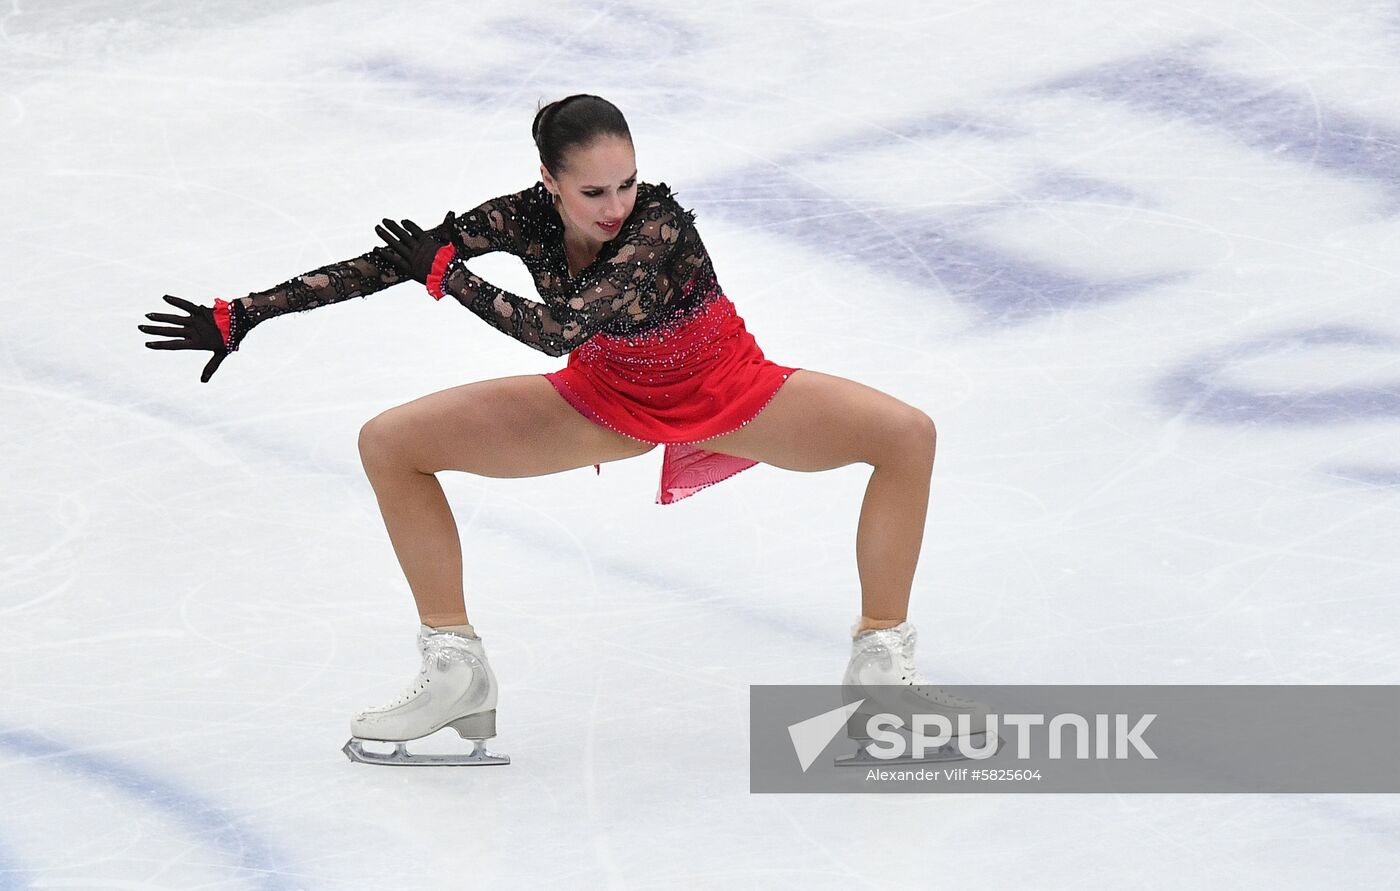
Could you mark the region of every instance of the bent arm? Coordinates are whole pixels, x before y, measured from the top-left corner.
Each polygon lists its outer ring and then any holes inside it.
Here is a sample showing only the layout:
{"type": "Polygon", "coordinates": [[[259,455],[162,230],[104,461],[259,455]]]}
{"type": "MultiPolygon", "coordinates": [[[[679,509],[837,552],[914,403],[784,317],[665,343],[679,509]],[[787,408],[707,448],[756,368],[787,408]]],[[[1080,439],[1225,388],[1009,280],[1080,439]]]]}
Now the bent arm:
{"type": "Polygon", "coordinates": [[[492,285],[467,269],[462,255],[451,256],[440,283],[441,294],[448,294],[496,329],[552,357],[569,353],[625,312],[642,317],[652,310],[657,300],[655,281],[678,243],[684,214],[672,200],[658,199],[641,208],[618,238],[623,240],[612,257],[597,274],[579,283],[572,297],[557,304],[530,300],[492,285]]]}

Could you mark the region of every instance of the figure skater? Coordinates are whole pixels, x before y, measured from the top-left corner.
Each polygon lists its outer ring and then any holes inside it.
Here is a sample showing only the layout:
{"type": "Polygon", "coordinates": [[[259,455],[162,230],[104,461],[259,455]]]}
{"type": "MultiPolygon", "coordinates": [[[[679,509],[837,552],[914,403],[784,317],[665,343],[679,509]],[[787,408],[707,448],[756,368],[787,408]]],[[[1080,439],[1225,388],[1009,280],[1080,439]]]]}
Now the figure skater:
{"type": "Polygon", "coordinates": [[[384,220],[374,231],[386,243],[348,261],[332,263],[261,292],[206,307],[166,294],[186,314],[148,313],[140,331],[169,338],[145,343],[151,349],[213,351],[200,377],[205,383],[255,326],[270,318],[369,295],[412,278],[437,300],[448,296],[512,338],[568,363],[558,371],[474,382],[430,394],[377,414],[360,431],[358,448],[391,542],[418,607],[421,667],[415,683],[392,703],[354,715],[345,752],[353,760],[391,764],[506,764],[482,743],[494,736],[498,685],[465,609],[460,535],[436,473],[451,470],[498,478],[532,477],[632,458],[665,446],[657,504],[672,504],[760,462],[793,471],[817,472],[861,462],[873,466],[861,508],[855,546],[862,601],[844,684],[902,685],[949,714],[977,708],[926,684],[913,665],[915,634],[906,614],[925,523],[936,437],[935,425],[924,411],[855,381],[768,360],[721,288],[693,218],[665,185],[640,182],[629,126],[616,106],[597,96],[579,93],[538,108],[531,128],[540,158],[540,180],[525,190],[495,198],[425,231],[411,220],[384,220]],[[468,270],[466,260],[497,250],[519,256],[533,277],[542,303],[497,288],[468,270]],[[448,726],[475,744],[466,756],[410,754],[404,745],[448,726]],[[368,740],[394,743],[392,755],[363,749],[368,740]]]}

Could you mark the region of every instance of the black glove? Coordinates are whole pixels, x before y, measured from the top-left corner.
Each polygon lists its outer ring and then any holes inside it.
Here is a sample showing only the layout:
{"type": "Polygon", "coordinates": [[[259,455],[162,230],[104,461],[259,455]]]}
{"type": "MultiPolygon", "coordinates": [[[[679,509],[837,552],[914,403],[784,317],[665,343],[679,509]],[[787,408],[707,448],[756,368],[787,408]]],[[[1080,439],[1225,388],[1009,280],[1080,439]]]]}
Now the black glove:
{"type": "Polygon", "coordinates": [[[387,244],[391,250],[386,253],[387,258],[406,276],[426,285],[436,253],[449,242],[455,218],[455,212],[449,212],[439,226],[427,231],[423,230],[410,220],[402,220],[402,226],[386,218],[382,220],[382,226],[376,226],[375,231],[387,244]]]}
{"type": "Polygon", "coordinates": [[[201,375],[201,382],[208,382],[229,351],[223,336],[214,319],[213,309],[170,295],[164,295],[163,300],[188,312],[187,316],[162,313],[147,313],[146,318],[156,322],[168,323],[177,327],[161,327],[150,325],[138,325],[138,329],[147,334],[166,336],[174,339],[145,342],[147,347],[153,349],[187,349],[210,350],[215,353],[205,366],[201,375]]]}

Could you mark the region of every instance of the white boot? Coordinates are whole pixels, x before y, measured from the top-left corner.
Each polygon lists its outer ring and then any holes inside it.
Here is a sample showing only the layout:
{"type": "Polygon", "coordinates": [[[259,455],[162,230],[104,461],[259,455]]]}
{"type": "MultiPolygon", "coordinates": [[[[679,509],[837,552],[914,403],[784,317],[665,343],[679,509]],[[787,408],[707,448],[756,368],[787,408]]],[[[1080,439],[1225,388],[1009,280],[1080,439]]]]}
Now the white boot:
{"type": "Polygon", "coordinates": [[[352,761],[387,764],[459,764],[508,763],[510,759],[487,752],[479,742],[495,736],[497,684],[480,640],[422,625],[417,638],[422,661],[415,683],[389,704],[359,712],[351,721],[352,738],[343,750],[352,761]],[[411,756],[402,743],[427,736],[449,725],[463,738],[477,742],[470,756],[411,756]],[[381,755],[363,750],[362,741],[387,741],[396,743],[393,755],[381,755]]]}
{"type": "Polygon", "coordinates": [[[955,696],[943,688],[931,685],[918,671],[914,663],[914,651],[917,638],[916,629],[906,621],[890,629],[866,631],[853,639],[851,656],[843,678],[843,698],[848,704],[861,699],[865,700],[848,722],[848,734],[854,739],[870,739],[866,721],[875,714],[888,713],[903,717],[905,727],[909,727],[913,714],[941,714],[948,718],[955,736],[963,730],[959,719],[965,720],[968,734],[985,732],[986,706],[979,702],[955,696]]]}

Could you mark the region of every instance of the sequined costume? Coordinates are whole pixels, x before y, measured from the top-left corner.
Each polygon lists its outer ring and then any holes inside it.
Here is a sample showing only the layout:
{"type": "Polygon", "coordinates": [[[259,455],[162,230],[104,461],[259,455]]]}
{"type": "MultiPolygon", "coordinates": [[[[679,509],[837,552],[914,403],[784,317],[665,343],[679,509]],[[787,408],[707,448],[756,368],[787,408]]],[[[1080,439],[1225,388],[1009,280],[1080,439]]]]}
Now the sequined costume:
{"type": "MultiPolygon", "coordinates": [[[[544,375],[569,404],[586,417],[632,439],[665,445],[657,504],[671,504],[758,463],[703,449],[700,442],[738,429],[759,413],[796,369],[768,361],[719,285],[709,256],[695,226],[693,211],[683,210],[666,184],[637,183],[635,207],[617,234],[576,277],[570,273],[563,240],[564,225],[542,181],[527,189],[489,200],[462,216],[443,235],[450,239],[427,282],[434,297],[450,296],[503,333],[551,356],[569,355],[565,368],[544,375]],[[500,250],[522,258],[544,302],[526,299],[488,283],[466,268],[469,258],[500,250]]],[[[404,280],[380,247],[352,260],[329,265],[228,304],[232,348],[250,327],[270,317],[367,295],[404,280]]]]}

